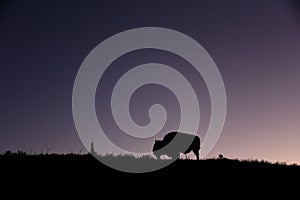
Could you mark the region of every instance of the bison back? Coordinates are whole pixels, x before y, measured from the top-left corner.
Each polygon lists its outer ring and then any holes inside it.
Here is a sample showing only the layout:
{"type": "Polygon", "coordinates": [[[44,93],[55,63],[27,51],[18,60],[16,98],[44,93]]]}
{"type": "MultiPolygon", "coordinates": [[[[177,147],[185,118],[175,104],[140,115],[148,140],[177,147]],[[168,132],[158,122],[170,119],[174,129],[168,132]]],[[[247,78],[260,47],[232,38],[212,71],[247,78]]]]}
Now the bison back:
{"type": "Polygon", "coordinates": [[[170,149],[172,151],[177,151],[183,153],[189,150],[190,151],[196,149],[194,150],[200,149],[200,138],[197,136],[185,133],[177,132],[171,132],[167,134],[166,134],[163,139],[164,146],[167,146],[168,144],[168,149],[170,149]]]}

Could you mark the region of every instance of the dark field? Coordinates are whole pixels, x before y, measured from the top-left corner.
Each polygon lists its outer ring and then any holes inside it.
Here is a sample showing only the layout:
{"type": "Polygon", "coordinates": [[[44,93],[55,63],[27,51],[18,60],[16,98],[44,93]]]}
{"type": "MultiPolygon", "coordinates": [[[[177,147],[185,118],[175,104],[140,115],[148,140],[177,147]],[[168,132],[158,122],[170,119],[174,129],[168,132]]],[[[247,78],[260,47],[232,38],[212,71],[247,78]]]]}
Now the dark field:
{"type": "MultiPolygon", "coordinates": [[[[200,160],[178,160],[164,168],[157,171],[147,173],[135,174],[117,171],[108,167],[101,163],[92,156],[88,154],[79,155],[75,154],[54,154],[32,155],[27,155],[23,153],[15,153],[17,154],[0,155],[0,169],[6,176],[18,178],[23,177],[34,179],[53,179],[57,178],[61,179],[76,178],[82,179],[94,177],[94,179],[100,178],[102,179],[112,177],[120,178],[127,177],[135,179],[155,179],[158,177],[165,179],[180,178],[185,179],[212,180],[210,179],[223,181],[224,179],[239,180],[248,180],[252,179],[264,181],[265,180],[282,180],[287,181],[296,180],[300,180],[300,165],[288,165],[284,163],[270,163],[265,161],[251,160],[233,160],[225,158],[221,158],[200,160]]],[[[130,164],[132,166],[148,163],[169,162],[168,160],[158,160],[147,157],[135,158],[131,156],[115,156],[110,155],[100,158],[110,160],[118,165],[130,164]]]]}

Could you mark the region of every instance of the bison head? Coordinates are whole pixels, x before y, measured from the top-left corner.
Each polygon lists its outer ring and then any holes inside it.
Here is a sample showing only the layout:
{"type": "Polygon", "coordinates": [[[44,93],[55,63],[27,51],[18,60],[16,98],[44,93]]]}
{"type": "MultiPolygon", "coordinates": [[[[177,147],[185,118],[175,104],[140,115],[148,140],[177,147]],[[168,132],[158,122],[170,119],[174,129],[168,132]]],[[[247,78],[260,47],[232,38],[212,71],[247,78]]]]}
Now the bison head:
{"type": "Polygon", "coordinates": [[[153,150],[152,148],[153,153],[157,158],[158,159],[159,159],[161,155],[162,154],[157,151],[164,147],[163,142],[164,141],[159,140],[155,140],[155,142],[153,146],[153,150]]]}

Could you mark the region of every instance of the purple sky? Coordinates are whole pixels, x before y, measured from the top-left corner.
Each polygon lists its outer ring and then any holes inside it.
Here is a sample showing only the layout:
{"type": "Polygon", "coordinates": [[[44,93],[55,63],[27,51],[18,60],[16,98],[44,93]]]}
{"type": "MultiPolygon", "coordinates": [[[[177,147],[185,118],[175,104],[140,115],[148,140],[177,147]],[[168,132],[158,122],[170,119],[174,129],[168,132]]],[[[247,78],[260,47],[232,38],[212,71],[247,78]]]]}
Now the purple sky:
{"type": "MultiPolygon", "coordinates": [[[[220,153],[231,158],[261,158],[273,161],[300,162],[300,89],[300,6],[296,1],[260,0],[248,1],[214,1],[157,1],[146,2],[134,1],[127,2],[119,1],[83,1],[79,2],[67,1],[1,1],[0,6],[0,68],[1,99],[0,152],[8,150],[45,151],[47,146],[52,152],[68,152],[72,150],[78,152],[84,148],[76,132],[72,116],[72,89],[76,74],[84,58],[98,44],[110,36],[125,30],[133,28],[151,26],[164,27],[180,31],[195,39],[205,48],[215,61],[222,75],[227,92],[228,110],[224,129],[218,142],[209,156],[216,156],[220,153]]],[[[133,118],[140,124],[146,123],[145,108],[155,102],[163,103],[172,117],[157,139],[161,138],[164,132],[175,129],[178,104],[166,89],[156,86],[145,86],[145,90],[137,91],[133,99],[132,105],[133,118]],[[159,98],[151,96],[151,91],[160,94],[159,98]]],[[[145,50],[130,53],[121,57],[112,64],[110,74],[118,74],[127,67],[152,61],[168,64],[179,70],[188,75],[193,74],[188,65],[181,59],[167,52],[145,50]]],[[[197,94],[201,100],[201,107],[204,117],[198,134],[203,139],[210,114],[209,107],[210,103],[206,87],[200,77],[192,75],[190,82],[199,85],[197,94]]],[[[153,138],[138,144],[129,138],[117,135],[117,131],[113,131],[112,138],[121,146],[136,146],[135,151],[146,151],[151,148],[153,138]]],[[[109,116],[109,112],[102,102],[104,97],[97,93],[96,104],[98,112],[108,116],[101,122],[109,130],[115,130],[109,116]]],[[[109,92],[109,85],[104,90],[109,92]]],[[[107,76],[108,81],[113,81],[107,76]]]]}

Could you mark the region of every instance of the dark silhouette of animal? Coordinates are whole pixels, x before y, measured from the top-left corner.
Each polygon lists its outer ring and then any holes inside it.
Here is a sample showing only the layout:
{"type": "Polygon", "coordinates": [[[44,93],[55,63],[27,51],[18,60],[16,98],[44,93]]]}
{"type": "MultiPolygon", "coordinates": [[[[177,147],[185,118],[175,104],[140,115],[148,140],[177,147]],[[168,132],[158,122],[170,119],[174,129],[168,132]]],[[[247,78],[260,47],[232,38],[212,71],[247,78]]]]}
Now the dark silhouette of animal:
{"type": "Polygon", "coordinates": [[[172,157],[172,159],[175,159],[179,157],[180,153],[186,154],[192,151],[196,155],[197,159],[198,160],[199,160],[200,140],[201,139],[197,136],[185,133],[177,132],[169,132],[171,133],[167,133],[164,137],[163,140],[155,140],[155,142],[152,150],[154,155],[159,159],[161,155],[166,155],[172,157]]]}

